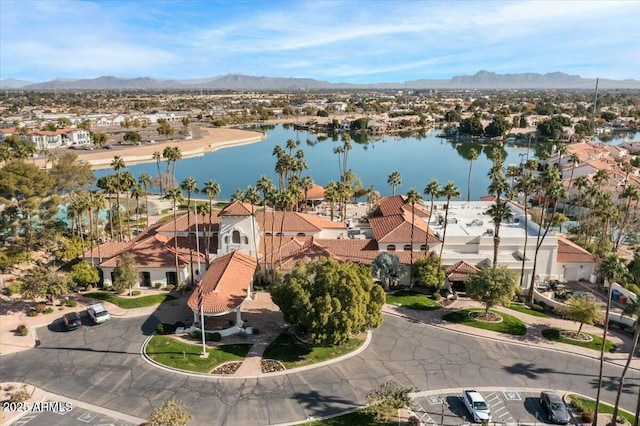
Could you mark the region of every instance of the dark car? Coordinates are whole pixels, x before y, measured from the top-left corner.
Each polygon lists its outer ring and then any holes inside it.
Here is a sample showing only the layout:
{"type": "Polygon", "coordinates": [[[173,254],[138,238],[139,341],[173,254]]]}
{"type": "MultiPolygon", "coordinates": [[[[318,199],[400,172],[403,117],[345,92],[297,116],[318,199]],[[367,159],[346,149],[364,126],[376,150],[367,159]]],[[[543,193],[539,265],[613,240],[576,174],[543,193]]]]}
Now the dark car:
{"type": "Polygon", "coordinates": [[[540,395],[540,404],[547,413],[550,421],[557,424],[568,424],[570,421],[570,416],[566,405],[560,396],[556,392],[550,391],[543,391],[540,395]]]}
{"type": "Polygon", "coordinates": [[[66,329],[69,330],[74,330],[78,328],[82,325],[80,317],[78,313],[74,312],[66,313],[63,317],[63,321],[66,329]]]}

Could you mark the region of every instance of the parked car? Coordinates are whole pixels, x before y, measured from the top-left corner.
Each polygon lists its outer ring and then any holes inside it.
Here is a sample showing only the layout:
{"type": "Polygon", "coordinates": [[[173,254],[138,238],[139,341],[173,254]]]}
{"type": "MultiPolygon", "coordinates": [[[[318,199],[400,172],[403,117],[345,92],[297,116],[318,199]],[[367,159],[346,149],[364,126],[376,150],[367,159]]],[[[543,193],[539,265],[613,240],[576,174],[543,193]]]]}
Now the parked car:
{"type": "Polygon", "coordinates": [[[96,304],[89,306],[88,311],[87,309],[88,314],[95,324],[99,324],[107,321],[110,317],[110,315],[106,309],[102,304],[96,304]]]}
{"type": "Polygon", "coordinates": [[[470,389],[463,390],[461,397],[474,422],[480,423],[491,422],[491,414],[489,406],[483,396],[478,391],[470,389]]]}
{"type": "Polygon", "coordinates": [[[63,317],[63,321],[66,329],[70,331],[70,330],[74,330],[78,328],[82,325],[80,317],[78,313],[76,312],[72,312],[65,314],[63,317]]]}
{"type": "Polygon", "coordinates": [[[568,424],[570,420],[570,416],[566,405],[560,396],[556,392],[550,391],[543,391],[540,395],[540,403],[543,409],[548,415],[550,421],[557,424],[568,424]]]}
{"type": "Polygon", "coordinates": [[[107,144],[103,146],[103,149],[113,149],[113,145],[111,144],[107,144]]]}

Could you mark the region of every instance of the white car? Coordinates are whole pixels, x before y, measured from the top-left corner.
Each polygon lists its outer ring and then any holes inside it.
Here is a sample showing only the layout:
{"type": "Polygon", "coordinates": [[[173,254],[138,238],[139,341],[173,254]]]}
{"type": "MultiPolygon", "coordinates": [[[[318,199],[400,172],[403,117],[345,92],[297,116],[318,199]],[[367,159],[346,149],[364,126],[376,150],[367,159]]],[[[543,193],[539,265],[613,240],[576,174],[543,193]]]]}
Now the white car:
{"type": "Polygon", "coordinates": [[[110,318],[110,314],[108,312],[102,304],[96,304],[89,306],[88,311],[87,309],[88,314],[94,322],[95,324],[99,324],[105,322],[110,318]]]}
{"type": "Polygon", "coordinates": [[[477,391],[471,389],[463,390],[461,397],[474,422],[479,423],[486,423],[491,422],[491,413],[488,404],[482,395],[477,391]]]}

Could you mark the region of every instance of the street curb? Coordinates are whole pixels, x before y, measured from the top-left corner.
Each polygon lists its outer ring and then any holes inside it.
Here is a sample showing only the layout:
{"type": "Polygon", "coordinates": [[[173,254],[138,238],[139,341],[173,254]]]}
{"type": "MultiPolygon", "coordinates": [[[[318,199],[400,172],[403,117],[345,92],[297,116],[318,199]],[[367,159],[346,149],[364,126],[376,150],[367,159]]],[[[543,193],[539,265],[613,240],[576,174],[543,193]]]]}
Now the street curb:
{"type": "Polygon", "coordinates": [[[369,329],[365,342],[357,349],[340,357],[310,365],[287,370],[270,373],[255,374],[238,376],[234,375],[215,375],[203,373],[198,373],[189,371],[166,366],[153,360],[147,355],[146,350],[148,343],[154,335],[149,336],[144,342],[140,349],[140,353],[144,361],[155,367],[166,371],[194,377],[230,380],[234,380],[252,379],[274,377],[297,373],[334,364],[358,355],[370,346],[372,338],[372,334],[369,329]]]}
{"type": "MultiPolygon", "coordinates": [[[[526,343],[504,340],[496,337],[479,335],[473,333],[469,331],[453,329],[446,326],[447,325],[434,324],[428,323],[421,320],[411,318],[400,313],[391,312],[387,311],[382,314],[388,315],[407,320],[417,322],[426,326],[449,331],[450,332],[462,334],[473,337],[513,345],[517,345],[523,347],[530,347],[530,345],[526,343]]],[[[539,347],[538,345],[537,349],[550,351],[560,353],[568,354],[598,361],[600,360],[599,356],[594,356],[551,347],[539,347]]],[[[605,360],[604,362],[615,367],[624,368],[624,366],[611,361],[605,360]]],[[[629,366],[629,369],[640,372],[640,368],[629,366]]]]}

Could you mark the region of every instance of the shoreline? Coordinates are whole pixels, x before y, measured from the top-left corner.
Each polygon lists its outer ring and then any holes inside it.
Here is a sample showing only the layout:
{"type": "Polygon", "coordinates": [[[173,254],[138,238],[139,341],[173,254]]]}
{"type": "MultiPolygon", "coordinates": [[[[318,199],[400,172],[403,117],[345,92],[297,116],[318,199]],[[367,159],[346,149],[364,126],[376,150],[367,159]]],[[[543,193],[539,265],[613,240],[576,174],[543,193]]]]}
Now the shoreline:
{"type": "MultiPolygon", "coordinates": [[[[132,165],[156,162],[152,157],[154,152],[161,152],[168,146],[179,146],[183,158],[190,158],[202,156],[209,152],[214,152],[222,149],[256,143],[266,139],[266,133],[257,131],[226,128],[213,129],[209,128],[201,128],[204,134],[202,138],[191,140],[170,140],[149,144],[129,146],[114,145],[114,149],[106,150],[102,149],[90,151],[78,150],[70,151],[66,148],[58,148],[54,152],[59,155],[68,152],[72,152],[78,155],[78,159],[86,161],[91,165],[92,170],[99,170],[109,168],[114,156],[120,156],[127,165],[132,165]]],[[[33,162],[41,168],[45,168],[45,158],[35,158],[33,162]]],[[[51,162],[46,167],[51,168],[51,162]]]]}

